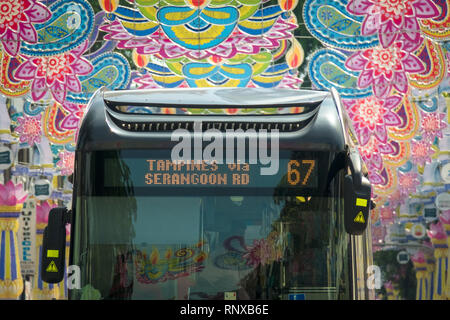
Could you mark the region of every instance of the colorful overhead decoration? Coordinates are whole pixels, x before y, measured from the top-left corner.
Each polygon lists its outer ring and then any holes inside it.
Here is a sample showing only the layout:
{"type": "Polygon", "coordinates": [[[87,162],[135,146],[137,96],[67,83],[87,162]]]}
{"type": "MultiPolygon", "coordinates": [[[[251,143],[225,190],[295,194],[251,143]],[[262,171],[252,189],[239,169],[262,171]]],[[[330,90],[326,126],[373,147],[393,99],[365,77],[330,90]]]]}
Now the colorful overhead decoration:
{"type": "Polygon", "coordinates": [[[0,38],[4,49],[8,55],[13,57],[17,55],[19,52],[22,41],[33,44],[37,43],[39,39],[34,24],[46,22],[51,16],[51,13],[47,7],[36,0],[7,0],[1,2],[0,38]]]}
{"type": "MultiPolygon", "coordinates": [[[[0,160],[0,174],[10,169],[11,175],[33,181],[43,175],[50,180],[59,176],[65,182],[53,191],[51,198],[70,202],[71,185],[66,178],[73,172],[74,152],[80,123],[90,98],[100,88],[118,89],[135,88],[232,87],[337,89],[355,129],[361,155],[367,166],[374,189],[374,200],[377,206],[371,216],[374,249],[380,250],[394,238],[391,227],[400,221],[405,231],[413,223],[420,223],[430,230],[447,209],[438,198],[449,192],[450,178],[443,168],[450,160],[450,79],[450,0],[334,0],[332,5],[326,0],[278,1],[258,0],[215,0],[203,1],[181,0],[0,0],[0,160]]],[[[428,238],[415,239],[411,234],[403,240],[422,246],[428,238]]],[[[224,113],[249,112],[230,109],[224,113]]],[[[174,109],[166,108],[163,112],[174,113],[174,109]]],[[[392,283],[386,286],[394,294],[392,283]]]]}

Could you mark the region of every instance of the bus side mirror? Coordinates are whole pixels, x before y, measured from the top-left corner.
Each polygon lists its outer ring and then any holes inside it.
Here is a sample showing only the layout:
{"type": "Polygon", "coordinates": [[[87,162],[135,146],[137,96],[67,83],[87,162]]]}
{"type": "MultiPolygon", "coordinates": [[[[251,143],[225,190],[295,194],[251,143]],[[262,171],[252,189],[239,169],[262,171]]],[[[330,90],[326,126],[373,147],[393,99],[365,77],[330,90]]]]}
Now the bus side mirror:
{"type": "Polygon", "coordinates": [[[371,185],[368,179],[363,175],[362,168],[362,161],[357,152],[351,152],[347,160],[347,162],[350,168],[351,174],[344,177],[344,222],[347,233],[354,235],[361,235],[365,230],[367,226],[369,217],[369,213],[371,206],[371,185]]]}
{"type": "Polygon", "coordinates": [[[48,224],[43,233],[43,241],[41,255],[41,260],[42,262],[40,271],[42,280],[48,283],[58,283],[63,280],[65,271],[65,259],[66,237],[66,224],[68,221],[68,210],[65,208],[52,208],[49,213],[48,224]]]}

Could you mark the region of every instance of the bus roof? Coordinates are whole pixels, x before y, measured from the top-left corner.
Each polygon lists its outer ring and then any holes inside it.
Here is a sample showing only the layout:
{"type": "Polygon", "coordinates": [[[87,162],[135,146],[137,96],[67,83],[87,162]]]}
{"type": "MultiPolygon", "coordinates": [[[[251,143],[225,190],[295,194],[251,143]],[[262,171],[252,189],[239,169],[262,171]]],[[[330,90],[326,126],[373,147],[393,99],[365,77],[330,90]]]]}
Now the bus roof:
{"type": "Polygon", "coordinates": [[[339,98],[329,92],[309,90],[242,88],[193,88],[188,89],[123,90],[115,91],[98,90],[91,99],[82,122],[77,143],[77,151],[113,150],[132,148],[144,149],[157,148],[170,148],[176,143],[170,140],[173,130],[180,128],[192,131],[194,122],[201,122],[203,129],[213,128],[223,131],[231,129],[279,130],[280,149],[289,149],[328,150],[343,151],[348,140],[345,133],[342,107],[339,98]],[[239,114],[231,116],[223,113],[199,114],[157,114],[124,112],[119,106],[138,107],[202,108],[256,108],[301,107],[299,113],[250,115],[239,114]]]}
{"type": "Polygon", "coordinates": [[[225,106],[232,107],[249,107],[256,106],[260,107],[276,105],[309,104],[307,103],[321,102],[330,93],[325,91],[299,90],[268,88],[270,89],[256,88],[186,88],[182,89],[161,89],[108,91],[104,92],[104,99],[113,104],[154,105],[175,107],[180,106],[202,105],[210,107],[216,106],[222,108],[225,106]]]}

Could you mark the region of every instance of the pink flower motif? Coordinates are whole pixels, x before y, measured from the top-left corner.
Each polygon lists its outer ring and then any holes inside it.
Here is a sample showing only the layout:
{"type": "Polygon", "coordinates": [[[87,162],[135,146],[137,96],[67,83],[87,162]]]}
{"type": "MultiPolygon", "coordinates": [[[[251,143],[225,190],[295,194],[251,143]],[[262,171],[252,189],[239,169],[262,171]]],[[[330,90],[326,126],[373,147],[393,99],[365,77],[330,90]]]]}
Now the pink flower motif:
{"type": "Polygon", "coordinates": [[[39,2],[35,0],[0,0],[0,39],[6,52],[12,56],[16,56],[19,52],[21,40],[22,40],[32,43],[36,43],[38,39],[36,31],[32,23],[42,23],[48,20],[51,16],[49,9],[39,2]]]}
{"type": "Polygon", "coordinates": [[[342,100],[345,106],[352,121],[361,144],[366,144],[369,140],[371,135],[375,136],[377,140],[383,143],[387,143],[387,135],[386,126],[397,126],[401,124],[401,120],[397,114],[391,110],[400,103],[402,98],[399,96],[391,96],[385,100],[381,100],[373,96],[356,100],[342,100]]]}
{"type": "Polygon", "coordinates": [[[417,188],[420,183],[418,179],[418,174],[414,172],[408,172],[404,173],[400,172],[398,174],[398,184],[400,191],[403,195],[407,195],[411,193],[415,193],[417,189],[417,188]]]}
{"type": "Polygon", "coordinates": [[[385,207],[380,209],[380,218],[381,222],[385,225],[390,224],[394,222],[394,218],[395,214],[394,209],[391,207],[385,207]]]}
{"type": "Polygon", "coordinates": [[[421,139],[423,140],[412,140],[411,143],[411,148],[412,160],[415,164],[423,166],[425,163],[429,163],[433,160],[431,160],[431,156],[434,152],[432,148],[431,147],[432,143],[427,140],[421,139]]]}
{"type": "Polygon", "coordinates": [[[27,142],[29,146],[33,146],[35,143],[39,143],[41,141],[42,131],[41,126],[42,128],[41,120],[42,114],[34,117],[23,116],[25,117],[20,117],[16,120],[19,122],[19,126],[13,130],[20,135],[20,142],[27,142]]]}
{"type": "Polygon", "coordinates": [[[42,201],[40,205],[39,203],[36,207],[36,216],[37,214],[36,220],[38,224],[40,223],[47,224],[48,222],[48,216],[51,209],[57,207],[57,205],[55,204],[50,205],[47,201],[42,201]]]}
{"type": "Polygon", "coordinates": [[[31,57],[17,68],[14,76],[18,79],[32,81],[31,90],[32,98],[36,101],[42,98],[47,92],[50,89],[54,99],[63,105],[68,90],[75,92],[81,92],[81,84],[77,76],[89,74],[94,69],[90,62],[81,56],[88,47],[88,41],[85,41],[82,45],[68,52],[53,56],[45,57],[31,57]]]}
{"type": "Polygon", "coordinates": [[[358,78],[358,87],[363,88],[371,86],[375,95],[379,98],[386,98],[394,87],[400,93],[406,94],[408,88],[408,80],[406,72],[415,73],[419,73],[425,70],[425,66],[421,60],[404,49],[401,42],[397,42],[388,48],[384,48],[380,46],[359,51],[350,56],[346,61],[345,64],[349,69],[357,71],[362,71],[358,78]]]}
{"type": "Polygon", "coordinates": [[[65,151],[59,154],[60,159],[57,163],[58,168],[59,167],[61,171],[61,175],[65,176],[69,176],[73,173],[74,167],[75,153],[73,152],[65,151]]]}
{"type": "Polygon", "coordinates": [[[435,240],[445,240],[447,237],[447,235],[443,225],[440,221],[436,223],[430,225],[430,230],[427,230],[428,237],[430,238],[432,242],[435,240]]]}
{"type": "Polygon", "coordinates": [[[382,169],[383,163],[382,154],[390,154],[394,153],[394,148],[388,143],[381,143],[372,136],[371,136],[368,141],[365,145],[361,145],[358,147],[362,158],[366,164],[369,170],[374,168],[380,170],[382,169]]]}
{"type": "Polygon", "coordinates": [[[426,140],[433,142],[436,137],[443,138],[443,134],[442,131],[448,126],[444,120],[446,116],[445,113],[428,113],[422,112],[422,116],[421,127],[420,129],[422,133],[422,137],[426,140]]]}
{"type": "Polygon", "coordinates": [[[405,196],[401,191],[397,189],[397,190],[390,194],[389,198],[388,199],[390,208],[395,208],[405,203],[405,196]]]}
{"type": "Polygon", "coordinates": [[[23,188],[22,184],[15,185],[10,179],[6,184],[0,184],[0,206],[13,206],[24,203],[28,196],[28,194],[23,188]]]}
{"type": "Polygon", "coordinates": [[[396,40],[402,39],[411,43],[421,45],[420,27],[417,18],[432,18],[438,16],[440,13],[433,1],[429,0],[351,0],[347,5],[347,10],[351,13],[357,15],[365,15],[363,23],[361,27],[361,34],[365,36],[372,35],[378,32],[378,35],[381,45],[386,48],[390,46],[396,40]]]}

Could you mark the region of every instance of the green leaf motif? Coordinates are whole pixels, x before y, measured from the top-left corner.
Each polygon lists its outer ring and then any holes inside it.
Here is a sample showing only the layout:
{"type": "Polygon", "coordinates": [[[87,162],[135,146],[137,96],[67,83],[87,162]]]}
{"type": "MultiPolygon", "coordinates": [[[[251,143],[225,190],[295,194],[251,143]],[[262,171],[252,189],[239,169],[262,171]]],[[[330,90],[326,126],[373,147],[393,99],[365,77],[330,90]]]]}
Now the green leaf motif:
{"type": "MultiPolygon", "coordinates": [[[[66,37],[69,33],[65,30],[60,27],[56,26],[49,26],[44,29],[44,30],[46,34],[50,36],[54,39],[58,39],[66,37]]],[[[45,35],[44,36],[46,39],[45,35]]]]}

